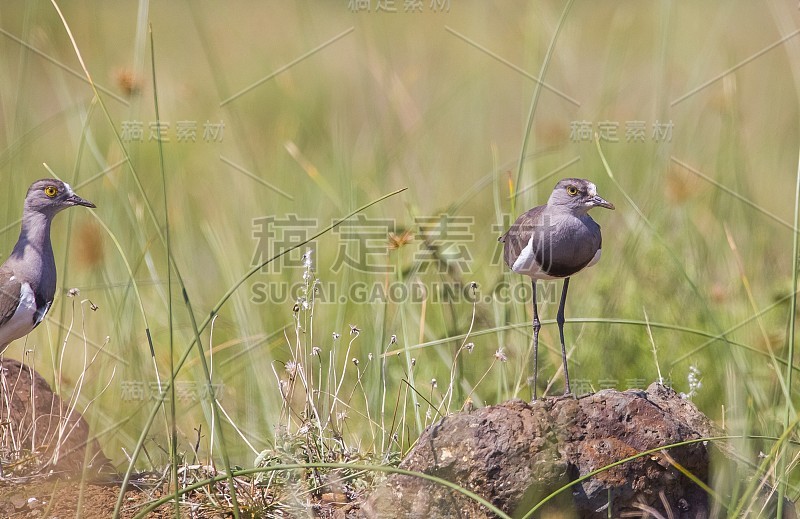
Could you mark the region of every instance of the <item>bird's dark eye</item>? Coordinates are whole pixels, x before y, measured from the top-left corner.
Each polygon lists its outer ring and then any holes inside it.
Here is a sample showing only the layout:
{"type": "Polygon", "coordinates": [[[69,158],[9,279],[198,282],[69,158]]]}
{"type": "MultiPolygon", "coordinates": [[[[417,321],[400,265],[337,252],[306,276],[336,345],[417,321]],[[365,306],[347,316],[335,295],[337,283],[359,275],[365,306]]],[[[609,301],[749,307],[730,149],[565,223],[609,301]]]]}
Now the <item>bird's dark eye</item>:
{"type": "Polygon", "coordinates": [[[571,196],[575,196],[578,194],[578,190],[575,186],[571,185],[568,185],[566,189],[567,193],[571,196]]]}
{"type": "Polygon", "coordinates": [[[53,198],[58,195],[58,190],[55,186],[49,185],[44,188],[44,192],[49,198],[53,198]]]}

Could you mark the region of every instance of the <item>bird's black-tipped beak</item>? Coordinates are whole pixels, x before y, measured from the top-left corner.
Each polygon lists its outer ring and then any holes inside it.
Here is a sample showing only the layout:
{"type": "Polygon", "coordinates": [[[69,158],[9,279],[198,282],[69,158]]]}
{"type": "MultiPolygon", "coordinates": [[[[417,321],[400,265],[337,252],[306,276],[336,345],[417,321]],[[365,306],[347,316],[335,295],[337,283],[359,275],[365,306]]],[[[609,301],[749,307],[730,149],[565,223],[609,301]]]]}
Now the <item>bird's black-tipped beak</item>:
{"type": "Polygon", "coordinates": [[[75,194],[72,194],[66,199],[70,204],[83,206],[91,208],[96,208],[97,206],[93,203],[75,194]]]}
{"type": "Polygon", "coordinates": [[[612,210],[616,209],[614,205],[598,195],[594,195],[590,200],[591,204],[593,207],[597,206],[606,208],[612,210]]]}

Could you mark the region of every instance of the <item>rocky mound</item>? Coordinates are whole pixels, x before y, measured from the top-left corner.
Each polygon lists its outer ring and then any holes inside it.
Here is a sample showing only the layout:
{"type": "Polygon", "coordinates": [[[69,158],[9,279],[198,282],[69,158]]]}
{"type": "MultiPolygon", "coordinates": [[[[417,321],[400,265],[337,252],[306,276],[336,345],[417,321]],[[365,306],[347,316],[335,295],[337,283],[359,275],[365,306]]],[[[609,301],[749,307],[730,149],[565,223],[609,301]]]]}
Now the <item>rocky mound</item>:
{"type": "MultiPolygon", "coordinates": [[[[577,398],[570,397],[550,398],[528,403],[518,400],[449,416],[428,428],[402,463],[401,468],[438,476],[474,492],[512,516],[521,516],[555,490],[591,472],[644,451],[684,441],[719,435],[713,425],[694,405],[667,388],[653,383],[647,390],[607,390],[577,398]]],[[[707,483],[711,444],[699,442],[658,451],[599,473],[561,493],[544,507],[537,517],[547,516],[546,511],[558,511],[560,515],[603,518],[647,515],[680,518],[712,517],[719,510],[708,494],[683,473],[683,469],[707,483]]],[[[393,474],[365,502],[358,513],[362,517],[423,517],[427,519],[458,517],[480,518],[494,516],[476,502],[451,489],[420,478],[393,474]]],[[[795,515],[789,504],[790,517],[795,515]]]]}

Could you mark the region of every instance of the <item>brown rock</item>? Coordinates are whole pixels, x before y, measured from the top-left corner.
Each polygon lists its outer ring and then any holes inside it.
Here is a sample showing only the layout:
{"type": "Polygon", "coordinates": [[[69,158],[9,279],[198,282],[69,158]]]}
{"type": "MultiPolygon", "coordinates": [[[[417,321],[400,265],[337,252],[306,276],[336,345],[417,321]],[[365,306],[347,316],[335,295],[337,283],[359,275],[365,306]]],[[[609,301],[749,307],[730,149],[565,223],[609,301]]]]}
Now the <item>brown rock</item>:
{"type": "Polygon", "coordinates": [[[94,477],[114,474],[114,468],[104,454],[96,440],[90,438],[88,424],[76,409],[70,414],[67,405],[53,392],[45,379],[27,366],[14,359],[2,359],[0,365],[0,458],[3,462],[3,477],[16,477],[49,474],[61,476],[81,476],[86,461],[87,475],[94,477]]]}
{"type": "MultiPolygon", "coordinates": [[[[517,400],[467,413],[454,414],[429,427],[400,466],[405,469],[431,474],[455,483],[481,496],[512,516],[522,516],[544,497],[571,481],[622,459],[653,448],[718,434],[711,422],[690,402],[681,398],[670,389],[653,383],[647,391],[631,390],[623,392],[608,390],[578,398],[567,397],[539,400],[530,404],[517,400]]],[[[657,452],[601,472],[563,492],[544,509],[569,516],[606,518],[653,510],[667,517],[683,518],[710,517],[711,503],[707,494],[679,471],[666,457],[657,452]]],[[[391,475],[366,501],[359,512],[361,518],[423,517],[429,519],[456,517],[482,518],[495,516],[474,501],[444,486],[411,476],[391,475]]],[[[709,446],[700,442],[667,450],[669,457],[703,481],[708,481],[709,446]]]]}
{"type": "Polygon", "coordinates": [[[18,493],[10,497],[9,501],[13,506],[17,510],[21,510],[27,506],[27,499],[22,495],[18,493]]]}

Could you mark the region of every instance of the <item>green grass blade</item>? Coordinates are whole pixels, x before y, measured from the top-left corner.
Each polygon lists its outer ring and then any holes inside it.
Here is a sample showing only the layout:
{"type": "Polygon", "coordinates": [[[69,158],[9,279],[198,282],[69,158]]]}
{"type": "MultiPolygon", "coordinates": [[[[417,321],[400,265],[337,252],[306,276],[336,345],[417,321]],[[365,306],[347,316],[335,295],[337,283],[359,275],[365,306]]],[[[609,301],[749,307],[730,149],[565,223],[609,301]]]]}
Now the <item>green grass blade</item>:
{"type": "MultiPolygon", "coordinates": [[[[232,509],[235,518],[239,519],[239,511],[236,493],[237,492],[233,476],[229,457],[220,420],[220,412],[212,381],[201,340],[199,331],[194,313],[187,293],[185,287],[182,290],[183,297],[190,319],[195,338],[194,344],[196,344],[198,353],[203,370],[207,387],[207,393],[210,400],[210,404],[214,409],[211,426],[215,428],[222,457],[225,470],[227,475],[232,509]]],[[[178,482],[176,478],[176,491],[175,495],[176,511],[178,507],[178,482]]],[[[170,384],[173,394],[174,392],[174,384],[172,380],[170,384]]]]}
{"type": "MultiPolygon", "coordinates": [[[[239,287],[249,278],[265,266],[296,249],[304,246],[338,226],[345,221],[355,215],[382,201],[405,191],[408,188],[402,188],[384,195],[368,203],[353,211],[344,217],[339,219],[304,241],[282,251],[247,271],[220,299],[197,330],[201,334],[210,323],[214,316],[222,307],[239,287]]],[[[161,391],[155,402],[140,433],[139,439],[130,456],[131,460],[123,477],[122,489],[119,494],[114,514],[115,518],[119,517],[124,495],[124,490],[130,481],[134,465],[142,450],[144,441],[148,434],[159,408],[163,405],[165,393],[161,391]]],[[[177,364],[173,378],[186,361],[196,341],[193,339],[177,364]]],[[[170,380],[169,385],[173,385],[170,380]]]]}
{"type": "MultiPolygon", "coordinates": [[[[387,466],[344,463],[300,463],[296,464],[286,464],[233,471],[235,477],[279,471],[317,468],[328,469],[349,469],[359,471],[376,471],[415,477],[436,483],[456,491],[480,504],[502,519],[511,519],[509,515],[505,513],[487,500],[463,487],[433,475],[387,466]]],[[[181,494],[187,493],[223,480],[227,477],[222,475],[196,482],[181,489],[181,494]]],[[[136,515],[133,519],[143,519],[152,511],[169,501],[170,497],[165,497],[151,503],[136,515]]]]}
{"type": "Polygon", "coordinates": [[[549,45],[539,72],[538,80],[534,89],[534,93],[527,119],[526,127],[520,154],[515,191],[512,207],[516,204],[516,194],[518,193],[521,182],[527,150],[534,118],[544,79],[555,48],[555,45],[559,34],[564,25],[568,13],[575,0],[568,0],[564,7],[549,45]]]}
{"type": "MultiPolygon", "coordinates": [[[[797,233],[793,232],[792,291],[789,319],[788,354],[789,366],[793,363],[795,344],[798,276],[798,267],[797,263],[800,244],[797,233]]],[[[789,427],[793,405],[791,400],[793,375],[793,369],[787,368],[786,375],[786,383],[787,387],[783,426],[785,430],[789,427]]],[[[800,223],[800,157],[798,157],[798,168],[796,178],[796,185],[793,223],[796,229],[800,223]]],[[[786,492],[787,479],[783,478],[778,489],[778,502],[777,517],[781,519],[783,511],[783,502],[786,492]]],[[[779,469],[779,474],[784,474],[786,470],[786,454],[780,456],[779,469]]]]}
{"type": "MultiPolygon", "coordinates": [[[[85,121],[83,123],[70,183],[73,186],[77,185],[80,171],[80,166],[83,155],[83,151],[86,144],[87,134],[92,116],[98,99],[93,98],[86,113],[85,121]]],[[[65,253],[63,259],[60,272],[62,279],[66,280],[68,275],[69,269],[68,254],[65,253]]],[[[65,236],[65,251],[69,251],[73,232],[68,232],[65,236]]],[[[73,222],[75,216],[74,212],[67,213],[67,228],[72,230],[73,222]]],[[[66,305],[61,305],[59,318],[59,322],[64,322],[66,314],[66,305]]],[[[57,343],[62,343],[62,332],[60,331],[58,337],[57,343]]]]}
{"type": "MultiPolygon", "coordinates": [[[[764,457],[755,474],[750,480],[748,487],[739,500],[737,507],[730,516],[733,517],[743,517],[744,506],[750,504],[753,497],[756,493],[762,474],[766,474],[768,465],[772,462],[777,455],[784,450],[784,444],[788,442],[791,433],[798,424],[798,419],[795,419],[792,423],[788,425],[771,449],[767,456],[764,457]]],[[[785,473],[784,475],[778,475],[779,487],[784,485],[787,480],[785,473]]],[[[782,506],[779,501],[778,509],[782,509],[782,506]]]]}
{"type": "MultiPolygon", "coordinates": [[[[167,280],[167,306],[170,382],[169,387],[170,409],[170,418],[169,422],[170,436],[169,449],[171,472],[174,488],[174,510],[176,519],[180,519],[180,505],[178,492],[179,486],[178,472],[177,435],[177,403],[174,379],[174,343],[172,289],[172,281],[170,263],[171,251],[168,198],[163,147],[162,139],[158,138],[157,143],[160,170],[161,174],[164,211],[164,232],[166,240],[167,260],[166,270],[167,280]]],[[[160,111],[158,101],[157,74],[155,64],[155,50],[152,26],[149,26],[150,54],[153,97],[156,124],[161,127],[160,111]]]]}
{"type": "MultiPolygon", "coordinates": [[[[717,334],[703,330],[668,323],[652,322],[641,320],[613,318],[572,318],[565,324],[608,324],[631,325],[676,331],[707,338],[708,340],[691,352],[673,361],[672,365],[684,359],[694,352],[718,341],[723,342],[727,345],[738,347],[769,358],[769,353],[752,346],[725,338],[724,335],[744,325],[743,322],[725,332],[717,334]]],[[[450,342],[464,340],[466,333],[388,351],[381,357],[389,357],[405,350],[414,350],[426,348],[450,342]]],[[[499,333],[512,329],[524,329],[530,327],[529,322],[507,325],[474,331],[470,335],[474,337],[490,334],[499,333]]],[[[556,319],[541,320],[542,326],[556,324],[556,319]]],[[[787,360],[780,358],[776,358],[779,363],[787,365],[787,360]]],[[[793,366],[793,370],[800,370],[799,366],[793,366]]],[[[770,306],[767,310],[772,308],[778,304],[770,306]]]]}

